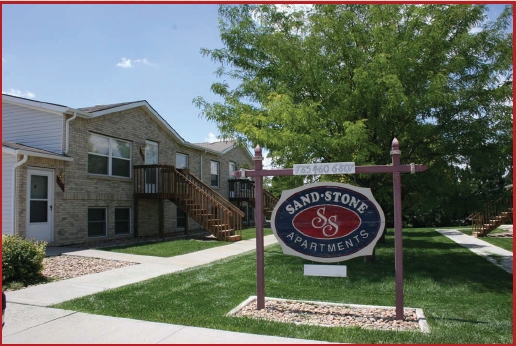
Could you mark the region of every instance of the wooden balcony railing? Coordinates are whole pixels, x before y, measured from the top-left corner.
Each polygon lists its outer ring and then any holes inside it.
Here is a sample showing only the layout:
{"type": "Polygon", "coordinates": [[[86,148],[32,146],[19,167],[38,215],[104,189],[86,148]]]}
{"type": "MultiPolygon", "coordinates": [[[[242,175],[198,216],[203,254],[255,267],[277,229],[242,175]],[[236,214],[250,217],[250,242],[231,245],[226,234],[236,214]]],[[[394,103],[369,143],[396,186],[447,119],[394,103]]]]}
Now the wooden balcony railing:
{"type": "Polygon", "coordinates": [[[229,196],[230,200],[244,200],[249,201],[254,200],[254,182],[248,179],[229,179],[229,196]]]}
{"type": "MultiPolygon", "coordinates": [[[[237,200],[235,201],[244,200],[250,202],[255,202],[255,192],[254,194],[255,185],[254,181],[247,179],[229,179],[229,196],[230,200],[237,200]]],[[[272,194],[266,190],[263,190],[264,214],[268,220],[269,218],[270,220],[272,212],[278,201],[278,199],[272,194]]]]}

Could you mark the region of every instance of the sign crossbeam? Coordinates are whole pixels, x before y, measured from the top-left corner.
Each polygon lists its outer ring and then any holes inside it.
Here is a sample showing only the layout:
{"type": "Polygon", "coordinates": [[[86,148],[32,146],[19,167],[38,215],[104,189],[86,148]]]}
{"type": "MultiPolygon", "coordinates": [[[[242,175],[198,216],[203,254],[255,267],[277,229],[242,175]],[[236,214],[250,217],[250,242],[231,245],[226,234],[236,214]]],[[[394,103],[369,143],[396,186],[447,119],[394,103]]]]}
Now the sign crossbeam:
{"type": "MultiPolygon", "coordinates": [[[[396,138],[392,141],[392,145],[390,153],[392,157],[392,164],[388,165],[356,166],[354,174],[385,173],[392,173],[393,177],[395,244],[396,307],[396,317],[399,321],[404,319],[403,302],[403,262],[402,239],[402,216],[401,193],[401,173],[414,173],[426,171],[429,167],[419,164],[400,165],[400,158],[401,153],[398,140],[396,138]]],[[[287,169],[277,169],[263,170],[263,163],[262,150],[258,144],[255,149],[254,166],[254,170],[243,170],[232,173],[236,177],[255,177],[255,204],[256,238],[257,280],[257,309],[263,309],[265,304],[264,261],[263,208],[263,177],[268,176],[289,176],[294,175],[293,168],[287,169]]]]}
{"type": "MultiPolygon", "coordinates": [[[[421,172],[426,171],[428,167],[424,165],[418,164],[413,165],[409,164],[396,166],[389,165],[355,166],[355,174],[382,173],[393,173],[397,172],[402,173],[412,173],[412,166],[413,168],[413,173],[421,172]]],[[[244,177],[255,177],[278,176],[289,176],[293,175],[293,171],[292,167],[287,169],[273,169],[256,171],[254,170],[244,170],[244,177]]],[[[242,171],[234,172],[234,176],[238,177],[242,177],[242,171]]]]}

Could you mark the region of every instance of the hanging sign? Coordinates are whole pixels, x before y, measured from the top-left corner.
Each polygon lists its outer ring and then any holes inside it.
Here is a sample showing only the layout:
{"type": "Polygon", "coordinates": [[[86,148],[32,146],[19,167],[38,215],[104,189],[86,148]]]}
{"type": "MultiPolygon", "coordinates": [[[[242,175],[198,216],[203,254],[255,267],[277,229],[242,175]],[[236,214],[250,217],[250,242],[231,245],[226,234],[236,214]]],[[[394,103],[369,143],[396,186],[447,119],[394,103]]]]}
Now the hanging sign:
{"type": "Polygon", "coordinates": [[[372,255],[375,245],[382,234],[385,223],[384,213],[374,198],[369,188],[355,187],[347,184],[327,182],[329,183],[314,183],[290,190],[284,191],[272,214],[271,221],[271,227],[285,254],[301,257],[312,261],[328,263],[333,262],[338,262],[361,256],[372,255]]]}

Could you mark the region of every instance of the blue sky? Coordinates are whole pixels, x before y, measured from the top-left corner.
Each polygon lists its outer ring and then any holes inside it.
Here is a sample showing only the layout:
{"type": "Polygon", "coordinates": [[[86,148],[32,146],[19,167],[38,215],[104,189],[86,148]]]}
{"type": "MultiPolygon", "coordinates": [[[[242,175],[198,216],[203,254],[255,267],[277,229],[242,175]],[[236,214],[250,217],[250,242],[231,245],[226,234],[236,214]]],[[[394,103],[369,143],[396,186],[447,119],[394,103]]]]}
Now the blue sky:
{"type": "MultiPolygon", "coordinates": [[[[95,105],[141,100],[147,100],[156,111],[186,140],[193,143],[207,141],[220,133],[216,125],[199,116],[200,112],[192,103],[193,98],[200,95],[210,102],[218,100],[210,91],[210,85],[217,79],[214,73],[218,65],[200,54],[200,48],[222,48],[217,21],[217,5],[57,5],[2,5],[2,91],[15,95],[77,108],[95,105]]],[[[490,14],[491,20],[501,12],[502,6],[496,6],[490,14]]]]}
{"type": "Polygon", "coordinates": [[[210,91],[210,84],[216,80],[214,73],[218,65],[200,54],[200,47],[213,48],[222,47],[218,30],[216,5],[2,5],[2,91],[24,97],[76,107],[141,100],[145,99],[186,140],[193,143],[206,141],[210,133],[218,135],[217,125],[198,116],[200,112],[192,103],[193,97],[202,96],[209,101],[215,101],[216,97],[210,91]]]}

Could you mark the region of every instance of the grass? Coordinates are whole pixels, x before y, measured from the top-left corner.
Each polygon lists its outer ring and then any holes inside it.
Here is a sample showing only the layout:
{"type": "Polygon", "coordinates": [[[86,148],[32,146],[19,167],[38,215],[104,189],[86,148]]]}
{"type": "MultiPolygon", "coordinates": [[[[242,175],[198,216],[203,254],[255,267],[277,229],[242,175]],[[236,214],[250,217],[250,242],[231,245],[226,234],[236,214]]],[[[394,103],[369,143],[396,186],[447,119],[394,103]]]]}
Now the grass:
{"type": "Polygon", "coordinates": [[[500,238],[488,237],[484,237],[482,238],[478,238],[480,239],[487,242],[491,244],[502,248],[508,251],[513,252],[513,238],[500,238]]]}
{"type": "MultiPolygon", "coordinates": [[[[479,239],[491,244],[499,247],[508,251],[513,252],[513,238],[510,237],[508,238],[482,237],[481,237],[477,239],[479,239]]],[[[457,229],[467,235],[472,236],[472,228],[470,227],[468,228],[454,228],[457,229]]],[[[492,234],[505,233],[508,231],[499,228],[489,233],[492,234]]]]}
{"type": "MultiPolygon", "coordinates": [[[[213,240],[201,240],[192,239],[188,240],[174,240],[144,243],[127,245],[114,247],[102,248],[100,250],[139,255],[143,255],[161,257],[171,257],[199,251],[210,248],[227,245],[230,243],[226,242],[213,240]]],[[[249,228],[242,230],[243,241],[244,240],[252,239],[256,237],[255,233],[255,228],[249,228]]],[[[264,229],[264,235],[272,234],[271,229],[264,229]]]]}
{"type": "MultiPolygon", "coordinates": [[[[511,275],[432,229],[404,229],[404,275],[405,307],[423,308],[431,333],[362,330],[358,328],[334,328],[288,324],[267,321],[224,316],[228,312],[250,296],[256,295],[255,266],[255,253],[249,253],[185,271],[160,277],[59,304],[53,307],[104,315],[241,332],[344,343],[469,343],[512,343],[513,296],[511,275]]],[[[395,306],[393,231],[389,231],[385,243],[378,244],[375,263],[366,263],[362,257],[341,263],[348,266],[348,278],[308,277],[303,276],[303,265],[310,262],[297,257],[284,255],[279,245],[268,246],[265,252],[266,296],[279,298],[324,301],[343,303],[395,306]]]]}

